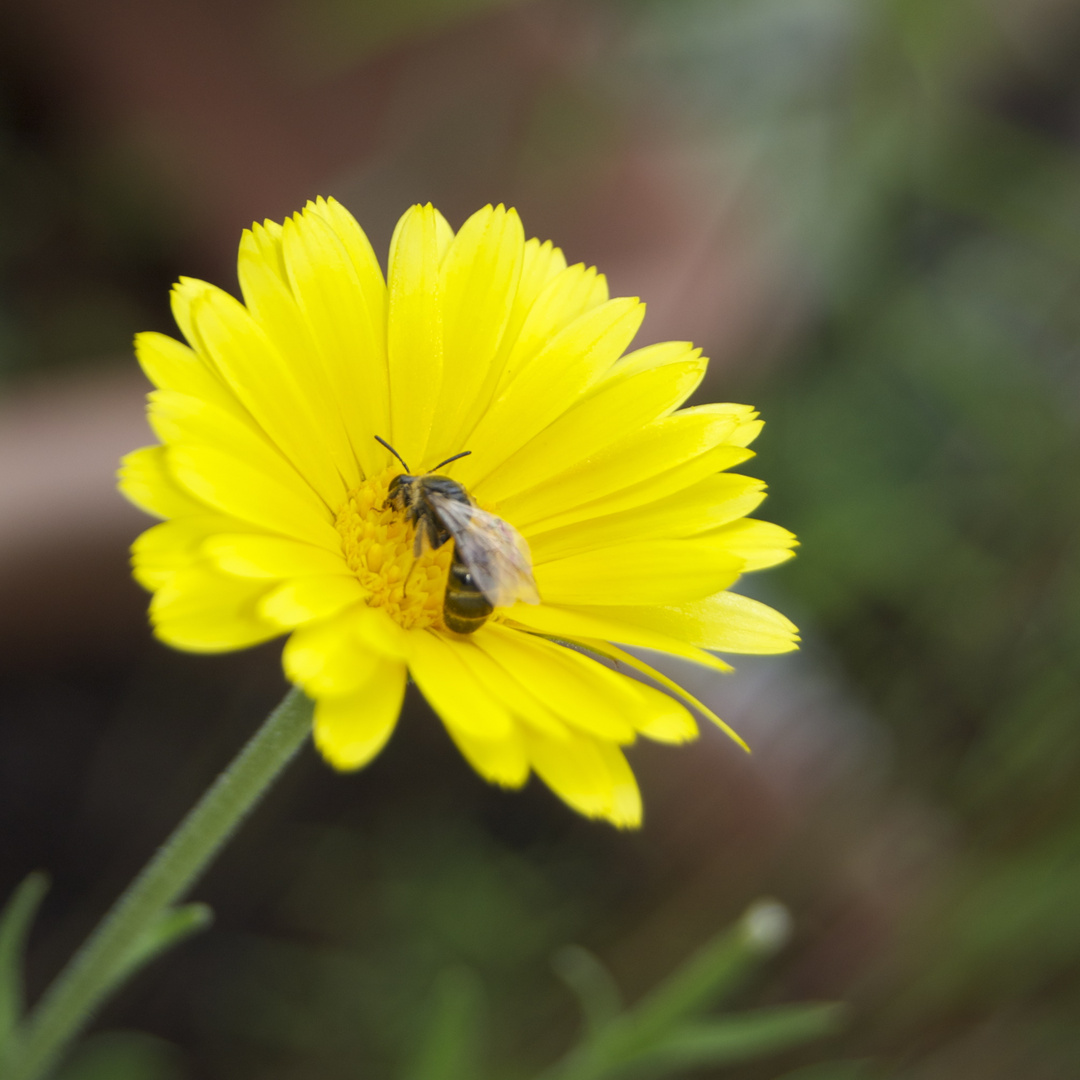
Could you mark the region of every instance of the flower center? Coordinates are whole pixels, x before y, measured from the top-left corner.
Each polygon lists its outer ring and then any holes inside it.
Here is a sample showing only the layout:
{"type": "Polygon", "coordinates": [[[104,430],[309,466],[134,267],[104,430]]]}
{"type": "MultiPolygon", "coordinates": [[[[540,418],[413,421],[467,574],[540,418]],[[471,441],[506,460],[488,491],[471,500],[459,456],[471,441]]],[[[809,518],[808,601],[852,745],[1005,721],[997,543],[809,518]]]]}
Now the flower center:
{"type": "Polygon", "coordinates": [[[390,480],[400,471],[392,468],[377,476],[366,480],[349,494],[336,519],[336,526],[341,536],[344,558],[367,594],[366,601],[370,606],[384,608],[393,619],[406,629],[422,629],[432,625],[443,630],[442,610],[453,545],[450,541],[436,551],[425,548],[418,557],[414,556],[415,527],[400,513],[384,506],[390,480]]]}

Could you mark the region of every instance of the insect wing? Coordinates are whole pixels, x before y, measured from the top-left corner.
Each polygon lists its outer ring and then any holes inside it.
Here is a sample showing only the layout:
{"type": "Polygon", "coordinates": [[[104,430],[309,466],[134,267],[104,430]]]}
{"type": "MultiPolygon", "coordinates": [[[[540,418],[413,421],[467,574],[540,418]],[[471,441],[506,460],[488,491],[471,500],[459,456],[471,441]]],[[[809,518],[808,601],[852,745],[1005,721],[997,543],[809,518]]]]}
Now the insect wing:
{"type": "Polygon", "coordinates": [[[494,607],[509,606],[519,600],[535,604],[539,599],[532,571],[530,552],[526,541],[514,528],[502,519],[475,506],[450,499],[438,493],[429,493],[429,499],[434,510],[454,538],[457,556],[468,570],[476,586],[494,607]]]}

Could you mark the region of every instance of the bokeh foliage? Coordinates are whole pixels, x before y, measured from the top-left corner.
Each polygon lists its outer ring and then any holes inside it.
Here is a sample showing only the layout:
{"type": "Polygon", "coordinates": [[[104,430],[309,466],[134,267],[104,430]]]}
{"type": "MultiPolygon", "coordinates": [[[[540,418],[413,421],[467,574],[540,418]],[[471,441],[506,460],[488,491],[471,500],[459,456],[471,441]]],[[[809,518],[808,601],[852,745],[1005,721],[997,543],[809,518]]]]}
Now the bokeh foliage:
{"type": "Polygon", "coordinates": [[[1024,5],[819,2],[768,2],[651,4],[643,54],[680,88],[703,128],[743,140],[783,234],[805,264],[811,314],[785,352],[778,378],[751,390],[771,423],[761,467],[773,489],[770,511],[798,530],[805,550],[783,580],[838,657],[855,689],[893,729],[900,782],[947,808],[958,834],[950,872],[905,941],[903,987],[874,1020],[910,1053],[924,1041],[962,1040],[981,1024],[1008,1047],[1001,1074],[1073,1075],[1080,1067],[1080,1032],[1075,1023],[1080,970],[1080,664],[1080,544],[1080,437],[1076,394],[1080,355],[1080,155],[1075,142],[1077,10],[1061,4],[1048,26],[1024,5]],[[1031,70],[1023,34],[1043,35],[1044,68],[1031,70]]]}

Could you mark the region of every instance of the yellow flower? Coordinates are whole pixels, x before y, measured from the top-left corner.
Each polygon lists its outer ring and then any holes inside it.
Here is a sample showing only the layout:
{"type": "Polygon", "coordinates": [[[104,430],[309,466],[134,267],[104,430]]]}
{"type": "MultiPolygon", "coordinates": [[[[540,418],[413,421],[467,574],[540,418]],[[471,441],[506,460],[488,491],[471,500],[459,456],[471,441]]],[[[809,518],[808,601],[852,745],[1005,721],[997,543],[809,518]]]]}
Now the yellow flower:
{"type": "Polygon", "coordinates": [[[321,198],[280,226],[269,221],[244,233],[238,254],[242,303],[209,283],[183,278],[172,293],[174,316],[189,346],[155,332],[136,337],[137,356],[153,385],[148,418],[161,443],[126,456],[119,486],[136,505],[166,520],[145,532],[133,546],[134,575],[154,595],[149,609],[157,637],[180,649],[213,652],[242,648],[288,632],[284,671],[316,701],[314,736],[319,750],[338,769],[357,769],[376,755],[393,731],[410,674],[468,761],[489,781],[518,788],[533,770],[575,810],[628,827],[641,822],[640,793],[622,750],[638,736],[678,744],[698,734],[689,706],[725,726],[683,689],[613,643],[655,650],[727,670],[710,652],[773,653],[795,648],[795,629],[781,614],[727,590],[743,572],[784,561],[795,541],[787,530],[745,517],[764,498],[761,482],[723,471],[746,460],[761,423],[747,405],[680,406],[701,382],[707,362],[688,342],[665,343],[627,353],[645,311],[638,299],[609,299],[604,276],[567,260],[551,243],[526,240],[516,212],[486,206],[454,233],[433,206],[414,206],[401,219],[392,238],[386,279],[363,231],[341,204],[321,198]],[[526,538],[540,602],[498,607],[477,631],[464,636],[446,629],[443,604],[456,542],[415,545],[413,520],[387,502],[389,483],[405,470],[376,437],[385,440],[419,474],[462,450],[472,453],[444,468],[476,504],[526,538]],[[606,660],[648,676],[664,690],[617,671],[606,660]]]}

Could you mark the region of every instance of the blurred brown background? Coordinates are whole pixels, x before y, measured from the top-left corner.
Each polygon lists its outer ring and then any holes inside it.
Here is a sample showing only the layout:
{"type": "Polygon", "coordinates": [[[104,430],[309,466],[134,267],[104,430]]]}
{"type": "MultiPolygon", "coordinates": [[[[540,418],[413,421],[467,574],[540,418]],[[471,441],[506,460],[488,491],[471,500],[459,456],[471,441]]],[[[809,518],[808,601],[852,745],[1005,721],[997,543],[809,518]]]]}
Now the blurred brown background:
{"type": "Polygon", "coordinates": [[[41,865],[55,881],[31,945],[31,988],[40,989],[109,901],[283,691],[276,645],[216,659],[175,654],[149,639],[143,594],[127,577],[126,546],[146,522],[112,491],[116,458],[149,440],[130,340],[136,329],[172,331],[166,291],[180,273],[234,288],[238,232],[253,220],[280,219],[319,193],[341,199],[382,251],[408,203],[433,200],[455,225],[488,200],[517,206],[528,230],[608,273],[613,292],[649,301],[642,341],[693,338],[714,359],[702,398],[753,402],[769,423],[748,470],[774,489],[763,515],[801,534],[800,558],[745,588],[796,618],[807,644],[799,656],[738,662],[734,677],[679,672],[755,745],[748,760],[711,730],[691,749],[636,748],[648,822],[635,836],[576,819],[536,785],[510,796],[479,782],[417,699],[385,754],[358,776],[336,776],[310,753],[293,769],[196,893],[216,908],[216,927],[142,975],[102,1016],[94,1076],[137,1079],[401,1077],[437,973],[464,964],[483,989],[491,1076],[525,1076],[556,1056],[572,1033],[573,1011],[547,965],[555,947],[576,940],[602,954],[633,998],[759,895],[777,895],[795,912],[795,943],[750,989],[748,1000],[846,999],[853,1011],[845,1033],[824,1044],[722,1075],[764,1079],[812,1062],[868,1061],[866,1076],[1070,1079],[1080,1074],[1080,664],[1078,408],[1080,325],[1080,4],[1073,0],[400,0],[225,1],[5,0],[0,5],[0,842],[0,894],[41,865]]]}

